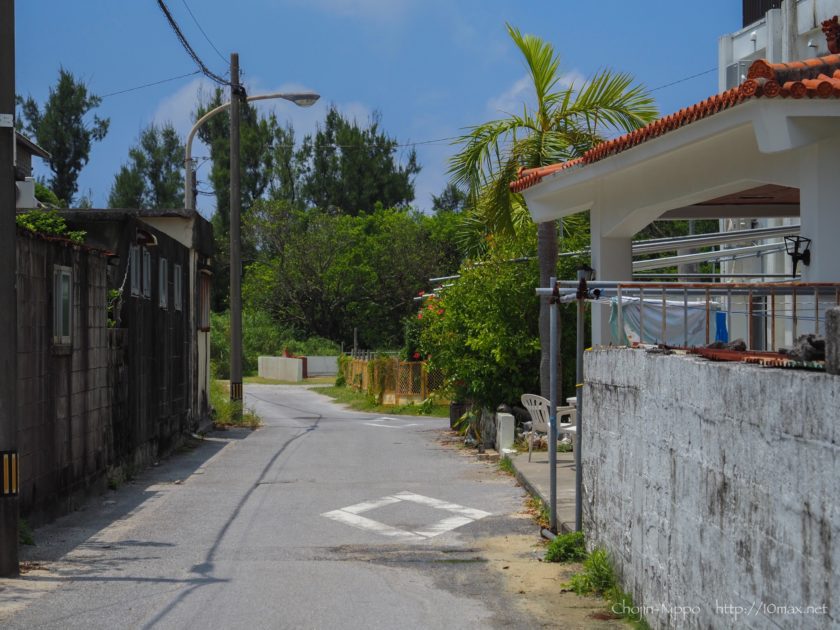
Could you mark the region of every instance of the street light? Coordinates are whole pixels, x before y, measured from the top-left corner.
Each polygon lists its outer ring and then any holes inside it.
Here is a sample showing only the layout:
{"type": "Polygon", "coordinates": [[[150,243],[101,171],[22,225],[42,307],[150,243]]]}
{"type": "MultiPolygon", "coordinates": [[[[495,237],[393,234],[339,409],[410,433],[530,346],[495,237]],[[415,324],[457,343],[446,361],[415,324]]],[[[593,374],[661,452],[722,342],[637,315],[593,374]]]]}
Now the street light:
{"type": "MultiPolygon", "coordinates": [[[[231,103],[227,102],[205,113],[193,126],[187,138],[185,152],[185,190],[184,203],[186,209],[195,209],[193,180],[192,149],[193,140],[199,128],[214,116],[230,108],[231,103]]],[[[301,107],[309,107],[315,104],[320,98],[319,94],[311,92],[292,93],[274,92],[272,93],[248,96],[245,102],[251,102],[260,100],[279,99],[287,100],[301,107]]]]}
{"type": "MultiPolygon", "coordinates": [[[[277,98],[291,101],[301,107],[311,106],[319,99],[319,95],[311,92],[297,93],[276,93],[260,95],[243,98],[245,93],[239,79],[239,60],[238,53],[231,53],[230,73],[231,101],[209,111],[197,121],[188,135],[185,152],[185,208],[194,210],[194,201],[191,150],[193,139],[198,128],[212,117],[230,107],[230,292],[229,296],[230,318],[230,401],[242,401],[242,319],[241,296],[240,186],[240,104],[243,100],[247,102],[277,98]]],[[[235,409],[234,413],[241,412],[235,409]]]]}

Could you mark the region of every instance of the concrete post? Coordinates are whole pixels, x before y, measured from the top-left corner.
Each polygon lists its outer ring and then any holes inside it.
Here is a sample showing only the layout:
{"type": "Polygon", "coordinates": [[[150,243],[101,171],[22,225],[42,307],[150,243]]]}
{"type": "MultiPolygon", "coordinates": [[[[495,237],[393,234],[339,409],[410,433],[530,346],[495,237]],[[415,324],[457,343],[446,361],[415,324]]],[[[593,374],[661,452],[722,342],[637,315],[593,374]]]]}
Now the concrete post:
{"type": "Polygon", "coordinates": [[[241,87],[239,83],[239,61],[237,53],[232,53],[230,66],[231,76],[230,133],[230,223],[229,231],[230,245],[230,333],[231,337],[230,374],[230,399],[235,402],[242,400],[242,322],[241,299],[241,267],[240,208],[241,204],[240,185],[240,109],[241,87]]]}
{"type": "Polygon", "coordinates": [[[801,235],[812,240],[810,247],[811,253],[810,265],[799,264],[802,275],[802,280],[806,282],[837,282],[840,278],[840,250],[837,246],[837,242],[840,237],[840,214],[837,210],[837,204],[840,197],[840,179],[837,175],[836,165],[840,162],[840,146],[834,139],[821,142],[804,150],[801,162],[800,209],[801,219],[801,235]]]}
{"type": "MultiPolygon", "coordinates": [[[[592,209],[591,214],[591,265],[595,270],[597,280],[632,280],[632,237],[619,237],[613,238],[605,237],[601,232],[601,209],[592,209]]],[[[604,345],[610,343],[611,337],[609,326],[609,309],[603,306],[593,305],[592,310],[592,345],[604,345]]]]}
{"type": "Polygon", "coordinates": [[[16,487],[18,482],[17,445],[17,364],[16,231],[15,214],[16,190],[13,160],[15,137],[13,118],[15,110],[15,58],[14,1],[6,0],[0,3],[0,114],[4,118],[0,124],[0,301],[4,306],[0,310],[0,380],[0,577],[18,576],[18,520],[19,504],[16,487]]]}

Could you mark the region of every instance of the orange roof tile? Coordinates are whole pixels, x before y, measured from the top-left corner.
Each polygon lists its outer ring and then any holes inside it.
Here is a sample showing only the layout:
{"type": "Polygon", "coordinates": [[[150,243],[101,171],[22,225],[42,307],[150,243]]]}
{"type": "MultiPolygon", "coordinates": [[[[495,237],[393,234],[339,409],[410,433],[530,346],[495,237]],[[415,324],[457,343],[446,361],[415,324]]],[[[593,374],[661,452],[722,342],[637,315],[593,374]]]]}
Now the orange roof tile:
{"type": "Polygon", "coordinates": [[[772,64],[765,60],[756,60],[750,67],[747,78],[742,84],[657,120],[641,128],[597,145],[576,159],[541,167],[521,170],[518,178],[509,185],[512,191],[521,192],[539,183],[546,175],[578,166],[584,166],[629,149],[649,140],[755,98],[840,98],[840,53],[796,62],[772,64]]]}

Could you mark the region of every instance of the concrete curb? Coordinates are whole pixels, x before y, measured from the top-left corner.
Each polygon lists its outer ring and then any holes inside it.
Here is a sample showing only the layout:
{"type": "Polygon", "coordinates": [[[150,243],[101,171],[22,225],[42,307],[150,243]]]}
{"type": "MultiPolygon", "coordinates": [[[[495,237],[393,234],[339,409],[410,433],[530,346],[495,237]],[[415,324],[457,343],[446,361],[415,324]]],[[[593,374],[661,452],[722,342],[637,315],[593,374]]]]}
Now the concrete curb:
{"type": "MultiPolygon", "coordinates": [[[[520,484],[531,496],[540,500],[547,506],[549,505],[549,499],[542,494],[539,490],[517,467],[514,459],[505,455],[501,455],[510,461],[514,471],[515,478],[520,484]]],[[[569,533],[575,531],[575,524],[559,521],[559,533],[569,533]]]]}

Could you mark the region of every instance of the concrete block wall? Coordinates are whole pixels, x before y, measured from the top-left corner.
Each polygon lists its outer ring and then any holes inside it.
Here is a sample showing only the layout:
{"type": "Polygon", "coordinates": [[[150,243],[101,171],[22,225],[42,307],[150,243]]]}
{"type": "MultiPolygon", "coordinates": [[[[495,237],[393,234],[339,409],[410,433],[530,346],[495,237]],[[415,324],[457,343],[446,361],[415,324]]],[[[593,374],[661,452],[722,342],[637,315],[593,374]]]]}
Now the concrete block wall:
{"type": "Polygon", "coordinates": [[[111,388],[109,384],[106,300],[106,258],[56,242],[49,242],[23,236],[17,240],[18,270],[18,416],[21,481],[21,509],[33,525],[74,508],[75,500],[92,487],[104,487],[104,477],[111,453],[111,388]],[[73,268],[72,344],[67,348],[53,345],[52,288],[54,264],[73,268]]]}
{"type": "Polygon", "coordinates": [[[742,364],[712,362],[692,357],[657,355],[630,349],[599,349],[585,353],[585,407],[583,441],[584,524],[589,544],[608,548],[625,585],[654,628],[840,628],[840,612],[836,598],[840,585],[840,377],[824,373],[763,368],[742,364]]]}
{"type": "Polygon", "coordinates": [[[307,371],[309,376],[336,376],[338,373],[338,356],[307,356],[307,371]]]}

